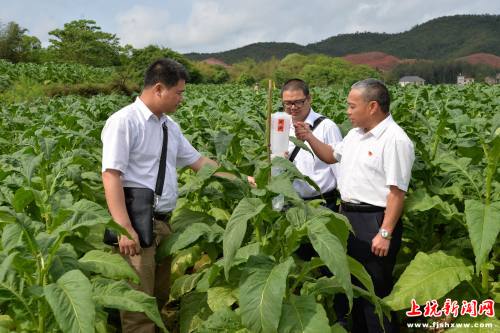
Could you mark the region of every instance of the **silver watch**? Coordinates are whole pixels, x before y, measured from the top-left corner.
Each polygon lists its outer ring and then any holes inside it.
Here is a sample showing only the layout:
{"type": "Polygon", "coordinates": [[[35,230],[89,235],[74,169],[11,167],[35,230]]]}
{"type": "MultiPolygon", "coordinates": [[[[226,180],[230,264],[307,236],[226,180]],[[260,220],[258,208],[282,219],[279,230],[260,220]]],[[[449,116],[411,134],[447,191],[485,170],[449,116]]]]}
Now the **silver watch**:
{"type": "Polygon", "coordinates": [[[379,230],[379,234],[380,234],[382,238],[389,240],[392,238],[392,237],[391,233],[387,230],[383,228],[380,228],[379,230]]]}

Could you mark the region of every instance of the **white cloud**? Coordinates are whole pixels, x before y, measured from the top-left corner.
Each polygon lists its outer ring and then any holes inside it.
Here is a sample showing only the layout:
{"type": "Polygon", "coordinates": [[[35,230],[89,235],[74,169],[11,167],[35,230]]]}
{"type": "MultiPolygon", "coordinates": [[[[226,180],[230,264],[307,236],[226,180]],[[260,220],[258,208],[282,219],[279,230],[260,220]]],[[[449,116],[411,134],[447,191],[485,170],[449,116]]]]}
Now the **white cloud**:
{"type": "Polygon", "coordinates": [[[162,45],[165,40],[165,35],[168,31],[170,13],[167,10],[137,5],[130,9],[119,13],[116,15],[117,27],[117,34],[122,44],[130,44],[138,48],[153,44],[157,44],[162,45]]]}

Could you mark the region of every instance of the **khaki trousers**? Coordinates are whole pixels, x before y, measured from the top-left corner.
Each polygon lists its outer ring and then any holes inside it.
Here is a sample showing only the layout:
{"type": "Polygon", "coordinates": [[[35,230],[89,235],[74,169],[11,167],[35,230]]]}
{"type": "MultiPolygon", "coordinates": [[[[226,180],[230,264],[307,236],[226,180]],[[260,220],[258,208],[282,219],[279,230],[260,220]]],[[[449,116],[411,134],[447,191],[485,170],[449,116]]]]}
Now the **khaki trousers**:
{"type": "MultiPolygon", "coordinates": [[[[140,278],[140,285],[130,283],[134,289],[142,291],[151,296],[156,297],[159,309],[168,301],[170,282],[171,257],[164,258],[161,262],[155,262],[156,249],[160,242],[171,234],[170,226],[164,221],[154,220],[154,231],[156,235],[156,241],[154,245],[148,248],[143,248],[140,255],[132,256],[121,255],[134,269],[140,278]]],[[[144,313],[140,312],[120,311],[121,320],[123,333],[154,333],[156,329],[154,322],[149,319],[144,313]]]]}

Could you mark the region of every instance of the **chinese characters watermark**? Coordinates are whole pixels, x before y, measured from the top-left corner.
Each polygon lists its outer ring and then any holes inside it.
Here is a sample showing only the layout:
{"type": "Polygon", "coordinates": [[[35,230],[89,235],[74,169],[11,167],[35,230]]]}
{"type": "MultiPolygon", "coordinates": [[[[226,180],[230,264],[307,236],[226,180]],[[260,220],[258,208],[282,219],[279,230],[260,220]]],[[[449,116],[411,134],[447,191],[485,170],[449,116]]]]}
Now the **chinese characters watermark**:
{"type": "Polygon", "coordinates": [[[469,301],[463,300],[460,306],[457,300],[446,299],[441,308],[436,300],[427,301],[422,312],[421,307],[414,298],[411,301],[411,309],[405,313],[409,317],[418,317],[422,316],[427,317],[435,317],[448,316],[452,315],[454,317],[468,315],[471,317],[485,316],[490,317],[495,317],[494,301],[490,299],[484,300],[479,305],[477,300],[473,300],[469,301]]]}

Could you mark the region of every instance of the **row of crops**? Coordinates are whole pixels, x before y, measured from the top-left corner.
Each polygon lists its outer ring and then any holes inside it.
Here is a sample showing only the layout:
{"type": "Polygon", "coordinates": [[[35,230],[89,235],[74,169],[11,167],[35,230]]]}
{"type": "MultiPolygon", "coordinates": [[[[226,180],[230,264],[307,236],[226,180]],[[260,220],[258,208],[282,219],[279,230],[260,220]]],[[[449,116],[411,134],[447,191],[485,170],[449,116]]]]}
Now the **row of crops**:
{"type": "Polygon", "coordinates": [[[31,63],[24,63],[14,64],[0,58],[0,91],[6,89],[14,82],[22,79],[44,84],[54,83],[75,84],[85,82],[105,82],[114,72],[114,68],[97,68],[88,66],[81,64],[69,64],[47,63],[42,65],[31,63]]]}
{"type": "MultiPolygon", "coordinates": [[[[363,297],[373,302],[380,317],[390,309],[400,311],[402,323],[436,320],[500,325],[499,321],[483,308],[482,315],[406,317],[405,313],[414,301],[422,306],[433,299],[441,306],[446,299],[471,302],[500,301],[499,269],[500,193],[500,86],[464,86],[392,87],[392,113],[414,142],[417,156],[405,207],[403,243],[395,273],[399,280],[392,294],[383,300],[375,296],[372,282],[363,267],[345,253],[349,226],[345,218],[321,207],[318,202],[303,202],[293,190],[292,180],[301,176],[289,161],[277,159],[272,162],[285,172],[269,179],[271,166],[267,161],[264,141],[267,92],[229,85],[225,86],[189,86],[184,103],[175,116],[185,134],[197,149],[221,162],[220,170],[233,172],[238,179],[231,181],[214,176],[215,168],[204,168],[197,175],[188,170],[180,170],[181,196],[171,222],[176,233],[160,246],[159,256],[172,255],[172,288],[168,310],[175,312],[174,332],[342,332],[342,328],[334,324],[333,295],[342,292],[349,299],[363,297]],[[302,242],[311,242],[321,257],[302,262],[294,253],[302,242]],[[282,193],[290,207],[285,213],[272,210],[272,198],[282,193]],[[248,187],[245,175],[254,175],[257,188],[248,187]],[[332,278],[322,274],[324,265],[335,274],[332,278]],[[351,275],[361,281],[363,288],[351,284],[351,275]]],[[[69,97],[0,106],[0,332],[23,331],[105,332],[114,330],[108,322],[109,309],[125,309],[144,312],[162,326],[159,312],[152,298],[129,288],[126,282],[137,280],[135,274],[120,257],[100,242],[105,225],[117,228],[107,212],[100,177],[100,132],[108,116],[131,101],[127,97],[112,95],[89,98],[69,97]]],[[[338,90],[313,89],[313,108],[337,121],[345,135],[350,126],[344,111],[348,88],[338,90]]],[[[274,109],[279,107],[279,93],[275,90],[274,109]]]]}

